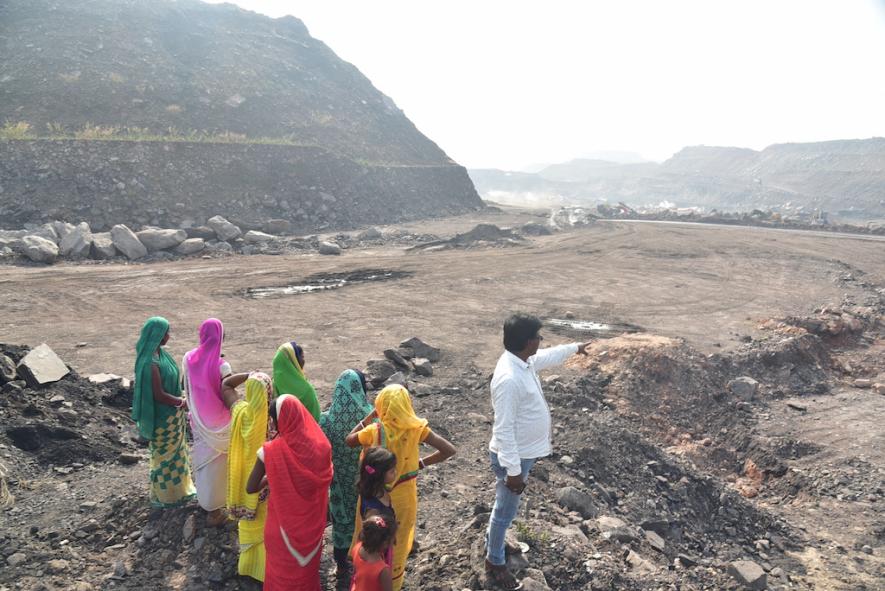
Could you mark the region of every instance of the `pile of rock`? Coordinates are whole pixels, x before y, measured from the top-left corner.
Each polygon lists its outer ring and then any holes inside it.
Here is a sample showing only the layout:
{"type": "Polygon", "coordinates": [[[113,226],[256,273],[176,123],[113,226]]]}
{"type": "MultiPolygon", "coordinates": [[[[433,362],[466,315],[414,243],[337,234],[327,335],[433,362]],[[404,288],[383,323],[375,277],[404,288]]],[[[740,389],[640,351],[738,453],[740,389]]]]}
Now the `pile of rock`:
{"type": "Polygon", "coordinates": [[[417,337],[413,337],[400,343],[398,349],[391,348],[384,351],[384,359],[372,359],[367,362],[365,372],[368,383],[377,388],[393,384],[400,384],[405,385],[409,376],[429,377],[433,375],[433,368],[432,363],[439,361],[441,357],[440,349],[427,344],[417,337]]]}
{"type": "Polygon", "coordinates": [[[128,381],[116,376],[108,376],[89,379],[79,376],[45,343],[32,349],[0,343],[0,442],[9,453],[5,455],[19,471],[33,468],[43,471],[47,464],[54,465],[58,473],[68,473],[71,466],[78,470],[88,461],[107,461],[119,459],[120,453],[136,449],[135,432],[129,420],[122,417],[116,408],[127,407],[131,397],[128,381]],[[25,468],[27,458],[34,458],[38,462],[30,468],[25,468]],[[120,396],[121,390],[126,390],[128,395],[120,396]],[[117,404],[117,397],[125,399],[117,404]]]}
{"type": "Polygon", "coordinates": [[[57,221],[22,230],[0,230],[0,256],[22,255],[31,261],[50,264],[61,258],[73,260],[107,260],[121,257],[130,260],[141,260],[153,255],[157,258],[170,258],[176,256],[187,256],[205,252],[232,252],[236,246],[244,251],[270,243],[278,238],[264,232],[254,231],[243,233],[241,229],[221,216],[216,216],[208,220],[206,226],[183,229],[169,229],[146,227],[137,232],[122,224],[113,226],[109,232],[93,232],[88,223],[82,222],[76,225],[57,221]]]}

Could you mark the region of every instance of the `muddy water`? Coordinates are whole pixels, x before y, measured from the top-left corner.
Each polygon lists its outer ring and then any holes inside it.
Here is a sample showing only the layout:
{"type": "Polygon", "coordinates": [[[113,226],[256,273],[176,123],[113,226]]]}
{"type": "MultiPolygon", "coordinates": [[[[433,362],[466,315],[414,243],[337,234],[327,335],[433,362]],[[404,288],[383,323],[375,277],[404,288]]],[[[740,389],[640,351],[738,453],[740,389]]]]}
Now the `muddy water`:
{"type": "Polygon", "coordinates": [[[245,292],[245,296],[254,299],[260,299],[270,297],[297,295],[321,291],[335,290],[350,285],[401,279],[412,276],[412,272],[377,269],[365,269],[344,273],[322,274],[314,275],[289,285],[248,288],[245,292]]]}
{"type": "Polygon", "coordinates": [[[609,338],[622,334],[639,332],[641,328],[635,325],[624,323],[604,323],[593,321],[574,319],[563,319],[552,318],[544,320],[544,324],[549,327],[555,332],[574,335],[602,338],[609,338]]]}

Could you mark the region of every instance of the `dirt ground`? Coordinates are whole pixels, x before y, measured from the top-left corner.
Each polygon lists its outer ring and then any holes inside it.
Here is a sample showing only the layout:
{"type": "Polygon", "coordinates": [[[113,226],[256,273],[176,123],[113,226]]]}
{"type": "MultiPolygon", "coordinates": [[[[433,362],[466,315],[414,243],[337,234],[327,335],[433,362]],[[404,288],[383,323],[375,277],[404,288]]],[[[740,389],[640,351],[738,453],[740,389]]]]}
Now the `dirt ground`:
{"type": "MultiPolygon", "coordinates": [[[[172,324],[171,352],[181,355],[195,345],[198,326],[209,315],[223,319],[226,330],[226,354],[236,368],[267,369],[277,345],[294,339],[306,348],[308,373],[320,390],[328,390],[341,368],[361,363],[411,335],[473,356],[478,367],[492,367],[500,349],[500,323],[512,310],[524,310],[547,318],[570,313],[582,320],[632,323],[654,333],[682,337],[706,353],[734,347],[744,335],[753,335],[760,318],[808,313],[814,306],[861,295],[864,288],[839,279],[848,273],[873,284],[885,283],[885,241],[846,236],[812,235],[748,228],[605,222],[577,231],[533,238],[529,246],[407,253],[399,247],[346,252],[341,256],[239,256],[148,264],[60,264],[50,267],[3,267],[0,271],[0,341],[34,346],[45,341],[81,373],[109,372],[130,375],[134,343],[143,320],[154,314],[166,316],[172,324]],[[349,286],[339,290],[262,299],[244,298],[247,288],[295,284],[309,276],[365,269],[411,271],[407,279],[349,286]]],[[[541,220],[536,214],[507,211],[411,224],[405,229],[448,236],[486,221],[503,226],[541,220]]]]}
{"type": "MultiPolygon", "coordinates": [[[[474,526],[492,501],[485,448],[490,430],[487,379],[500,352],[500,323],[514,309],[543,317],[631,325],[649,336],[637,339],[669,345],[658,351],[632,351],[618,360],[611,345],[599,342],[585,371],[575,365],[543,375],[554,415],[555,453],[538,472],[519,534],[532,548],[527,560],[542,571],[553,589],[734,589],[736,584],[724,574],[727,561],[749,557],[768,566],[770,589],[878,589],[883,575],[883,492],[885,473],[883,414],[885,397],[850,385],[854,376],[885,376],[885,343],[879,328],[851,342],[825,344],[836,365],[854,364],[852,377],[793,357],[796,375],[821,377],[821,389],[806,379],[780,382],[758,376],[766,395],[750,404],[702,398],[732,377],[727,370],[764,369],[792,343],[773,340],[765,320],[811,315],[819,306],[881,306],[885,276],[885,239],[704,225],[601,222],[585,228],[533,238],[523,245],[415,252],[392,246],[346,251],[339,257],[314,255],[238,256],[147,264],[91,264],[0,268],[0,341],[34,346],[44,341],[81,374],[109,372],[131,377],[134,342],[145,317],[161,313],[173,323],[170,351],[179,356],[195,345],[198,324],[209,315],[223,319],[226,330],[225,355],[236,370],[268,369],[276,345],[294,339],[305,347],[308,373],[325,407],[335,378],[344,367],[359,367],[412,335],[444,350],[428,383],[432,394],[415,399],[416,410],[460,449],[457,457],[421,479],[420,553],[410,561],[408,589],[483,589],[482,581],[472,574],[482,527],[474,526]],[[601,510],[629,519],[669,519],[666,557],[639,539],[620,545],[605,539],[582,517],[557,506],[554,490],[566,485],[591,490],[601,510]],[[312,283],[319,275],[366,271],[403,272],[388,280],[285,296],[247,297],[247,289],[312,283]],[[734,491],[752,474],[742,460],[754,453],[782,460],[787,474],[767,479],[760,495],[744,499],[734,491]],[[643,576],[626,551],[631,548],[658,566],[643,576]],[[695,557],[698,567],[682,571],[676,551],[695,557]],[[575,547],[574,529],[579,523],[591,540],[575,547]],[[683,386],[688,410],[664,395],[680,396],[683,386]]],[[[179,530],[193,508],[156,517],[146,509],[146,456],[135,466],[87,462],[66,472],[55,472],[4,446],[3,459],[12,466],[17,503],[0,524],[0,550],[33,534],[25,547],[30,558],[70,560],[70,576],[41,580],[39,569],[0,589],[62,589],[76,577],[81,588],[249,589],[247,583],[217,573],[235,563],[231,536],[205,529],[196,511],[199,549],[176,550],[161,528],[179,530]],[[162,572],[149,563],[164,563],[163,548],[173,548],[162,572]],[[160,527],[153,542],[142,532],[160,527]]],[[[450,236],[484,222],[510,227],[540,220],[543,213],[508,210],[405,225],[411,232],[450,236]]],[[[547,329],[544,346],[574,340],[576,335],[547,329]]]]}

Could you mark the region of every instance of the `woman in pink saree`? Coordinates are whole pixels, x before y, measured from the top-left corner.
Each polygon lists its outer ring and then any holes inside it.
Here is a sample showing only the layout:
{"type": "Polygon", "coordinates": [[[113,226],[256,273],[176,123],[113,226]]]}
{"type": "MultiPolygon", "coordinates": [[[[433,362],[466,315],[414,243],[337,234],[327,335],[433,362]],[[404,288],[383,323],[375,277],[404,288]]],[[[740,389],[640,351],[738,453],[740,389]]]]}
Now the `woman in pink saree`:
{"type": "Polygon", "coordinates": [[[226,504],[227,484],[227,457],[230,435],[231,412],[222,395],[222,379],[231,374],[230,365],[221,358],[221,350],[224,333],[222,324],[218,319],[210,318],[203,322],[200,328],[200,345],[185,355],[182,363],[183,373],[182,380],[188,398],[190,422],[194,441],[191,459],[198,500],[201,507],[208,512],[207,522],[208,526],[218,526],[224,523],[226,517],[223,510],[226,504]]]}

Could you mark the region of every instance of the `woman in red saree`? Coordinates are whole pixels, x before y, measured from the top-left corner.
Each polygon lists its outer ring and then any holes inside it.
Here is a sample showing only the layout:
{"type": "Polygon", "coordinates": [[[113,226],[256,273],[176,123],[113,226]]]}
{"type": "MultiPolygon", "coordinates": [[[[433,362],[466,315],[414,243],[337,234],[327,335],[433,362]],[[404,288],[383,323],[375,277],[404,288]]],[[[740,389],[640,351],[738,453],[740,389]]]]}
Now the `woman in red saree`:
{"type": "Polygon", "coordinates": [[[294,395],[282,395],[277,398],[273,407],[278,431],[277,438],[265,444],[258,453],[257,461],[247,484],[247,493],[258,492],[266,482],[270,490],[264,538],[267,560],[263,591],[321,591],[320,562],[324,532],[327,520],[328,493],[333,474],[330,444],[311,414],[294,395]]]}

